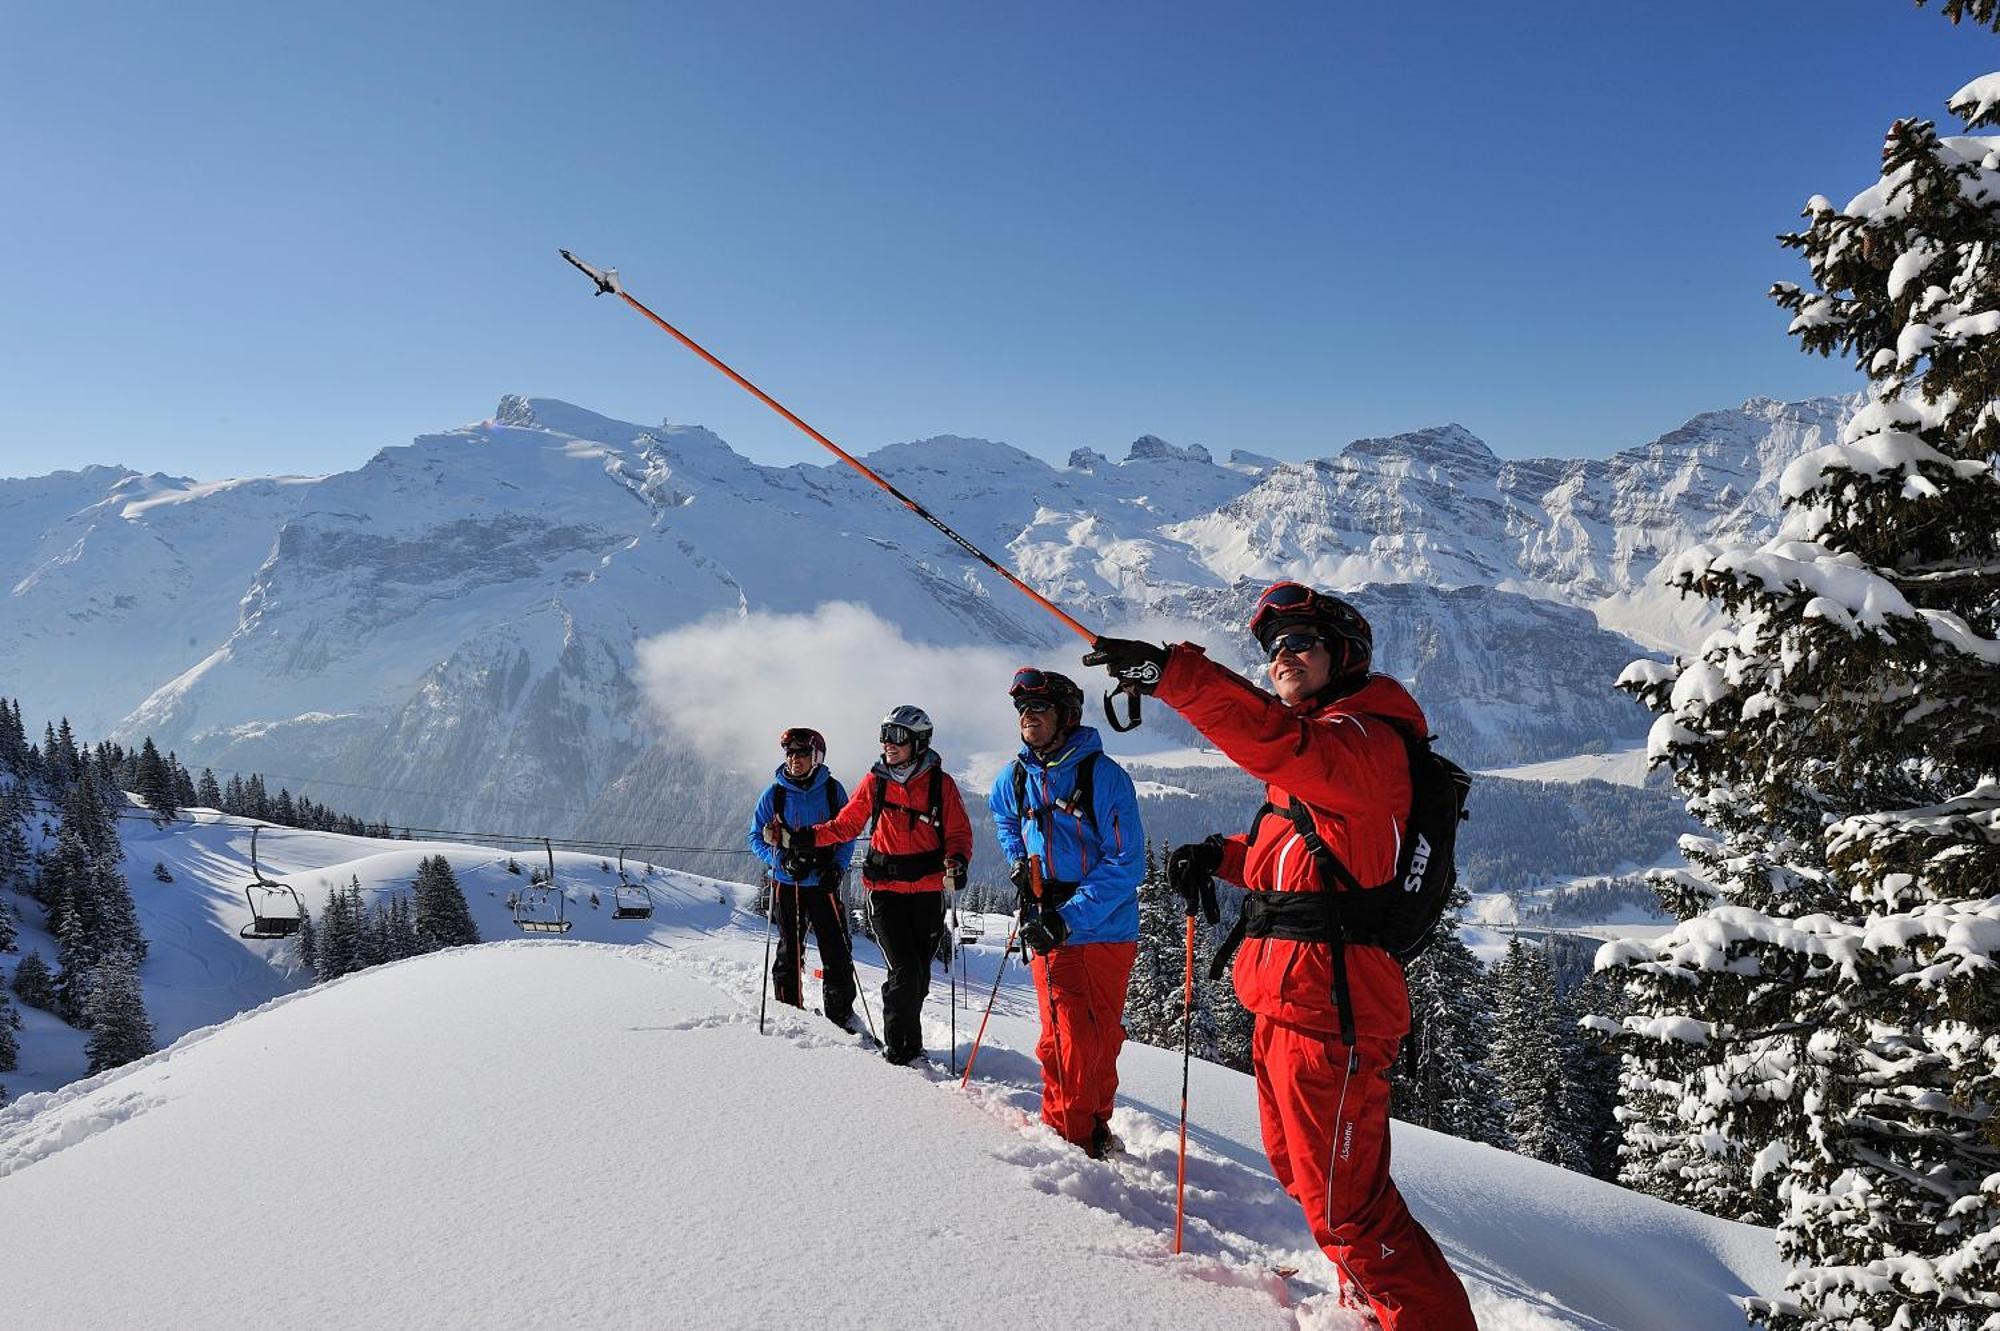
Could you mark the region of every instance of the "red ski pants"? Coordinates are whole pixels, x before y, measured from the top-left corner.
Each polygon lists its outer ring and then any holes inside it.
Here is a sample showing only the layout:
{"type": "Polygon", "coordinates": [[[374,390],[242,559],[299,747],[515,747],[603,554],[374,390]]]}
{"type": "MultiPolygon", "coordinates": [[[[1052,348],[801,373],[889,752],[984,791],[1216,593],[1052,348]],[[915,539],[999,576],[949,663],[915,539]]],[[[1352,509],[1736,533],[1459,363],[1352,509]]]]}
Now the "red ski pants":
{"type": "Polygon", "coordinates": [[[1032,964],[1042,1027],[1036,1051],[1043,1070],[1042,1120],[1067,1140],[1088,1150],[1096,1123],[1109,1123],[1117,1085],[1117,1060],[1125,1035],[1122,1018],[1137,942],[1103,942],[1061,946],[1032,964]]]}
{"type": "Polygon", "coordinates": [[[1303,1208],[1312,1236],[1338,1267],[1343,1286],[1366,1300],[1384,1331],[1477,1331],[1465,1291],[1434,1241],[1410,1213],[1390,1177],[1389,1098],[1388,1070],[1398,1053],[1398,1040],[1361,1038],[1351,1073],[1347,1047],[1336,1038],[1317,1035],[1261,1017],[1256,1020],[1252,1055],[1265,1148],[1278,1181],[1303,1208]]]}

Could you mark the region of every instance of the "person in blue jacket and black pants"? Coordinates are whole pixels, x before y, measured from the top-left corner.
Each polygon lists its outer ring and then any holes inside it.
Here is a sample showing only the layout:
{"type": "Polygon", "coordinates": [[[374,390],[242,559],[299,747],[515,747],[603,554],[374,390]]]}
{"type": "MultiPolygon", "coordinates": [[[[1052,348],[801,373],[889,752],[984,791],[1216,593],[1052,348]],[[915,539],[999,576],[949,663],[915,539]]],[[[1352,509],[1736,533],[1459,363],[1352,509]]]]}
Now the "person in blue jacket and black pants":
{"type": "Polygon", "coordinates": [[[1125,1036],[1122,1017],[1139,934],[1138,886],[1143,875],[1145,840],[1133,784],[1127,773],[1103,752],[1097,730],[1081,725],[1084,696],[1075,682],[1057,673],[1027,667],[1016,672],[1010,690],[1023,743],[1018,756],[997,778],[988,797],[999,843],[1022,899],[1020,939],[1031,960],[1042,1021],[1037,1053],[1043,1067],[1043,1122],[1096,1159],[1117,1146],[1109,1125],[1117,1084],[1117,1058],[1125,1036]]]}
{"type": "Polygon", "coordinates": [[[851,860],[852,841],[819,846],[803,856],[771,844],[764,831],[775,819],[790,827],[808,827],[827,820],[847,803],[847,791],[824,767],[825,741],[817,730],[796,726],[781,733],[784,760],[751,816],[748,844],[766,865],[774,894],[771,907],[780,931],[780,945],[772,965],[773,992],[779,1002],[802,1007],[802,979],[805,929],[810,925],[822,959],[824,1015],[842,1028],[850,1028],[857,986],[845,916],[838,890],[851,860]]]}

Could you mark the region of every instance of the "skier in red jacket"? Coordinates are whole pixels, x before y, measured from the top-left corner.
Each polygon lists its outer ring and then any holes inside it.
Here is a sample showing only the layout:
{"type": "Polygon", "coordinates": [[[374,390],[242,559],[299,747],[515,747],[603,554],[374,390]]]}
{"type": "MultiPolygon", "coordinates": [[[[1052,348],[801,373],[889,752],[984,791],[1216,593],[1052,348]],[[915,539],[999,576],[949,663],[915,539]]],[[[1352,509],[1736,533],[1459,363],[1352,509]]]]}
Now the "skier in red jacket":
{"type": "Polygon", "coordinates": [[[1267,783],[1267,803],[1252,832],[1180,847],[1170,857],[1169,878],[1193,901],[1216,874],[1249,890],[1245,920],[1252,925],[1234,963],[1238,997],[1256,1018],[1252,1055],[1265,1148],[1276,1178],[1303,1209],[1312,1235],[1337,1266],[1343,1289],[1366,1301],[1385,1331],[1476,1331],[1465,1290],[1429,1234],[1412,1217],[1390,1176],[1388,1071],[1411,1024],[1409,997],[1401,965],[1387,951],[1362,941],[1330,943],[1331,915],[1304,895],[1327,892],[1302,833],[1285,812],[1297,796],[1326,847],[1364,884],[1383,883],[1395,874],[1411,804],[1410,764],[1398,730],[1426,736],[1425,717],[1407,691],[1391,677],[1371,673],[1372,629],[1346,601],[1294,582],[1279,582],[1263,592],[1249,626],[1268,658],[1273,695],[1207,659],[1201,646],[1099,638],[1084,664],[1105,666],[1126,690],[1156,694],[1245,770],[1267,783]],[[1334,1000],[1337,986],[1352,995],[1343,1014],[1334,1000]],[[1336,986],[1336,957],[1344,963],[1345,985],[1336,986]]]}
{"type": "Polygon", "coordinates": [[[958,788],[931,746],[933,726],[927,714],[913,706],[899,706],[883,719],[879,733],[882,755],[843,808],[828,821],[803,829],[771,824],[766,833],[792,853],[811,855],[819,847],[849,841],[873,827],[861,870],[874,931],[889,969],[883,989],[885,1060],[904,1065],[924,1055],[920,1010],[929,991],[931,961],[939,948],[944,922],[943,891],[963,888],[974,841],[958,788]]]}

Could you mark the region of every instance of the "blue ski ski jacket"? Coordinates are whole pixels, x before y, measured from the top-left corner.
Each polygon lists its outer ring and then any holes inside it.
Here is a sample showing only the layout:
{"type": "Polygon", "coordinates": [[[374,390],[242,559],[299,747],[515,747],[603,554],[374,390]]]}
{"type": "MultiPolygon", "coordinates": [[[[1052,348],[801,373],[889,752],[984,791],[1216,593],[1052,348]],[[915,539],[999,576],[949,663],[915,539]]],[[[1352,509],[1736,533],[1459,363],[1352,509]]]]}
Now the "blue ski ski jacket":
{"type": "Polygon", "coordinates": [[[1144,872],[1145,838],[1133,783],[1123,768],[1105,754],[1096,728],[1079,727],[1057,753],[1044,760],[1023,746],[1015,762],[1004,768],[990,790],[989,803],[1001,851],[1010,863],[1028,854],[1040,855],[1045,881],[1075,885],[1074,893],[1059,909],[1071,943],[1134,942],[1139,936],[1138,887],[1144,872]],[[1090,817],[1072,803],[1082,759],[1099,753],[1093,765],[1090,817]],[[1014,781],[1017,767],[1025,773],[1025,808],[1017,806],[1014,781]]]}
{"type": "MultiPolygon", "coordinates": [[[[845,805],[849,796],[840,782],[832,777],[824,764],[815,767],[803,784],[792,780],[781,763],[774,773],[774,784],[765,790],[752,815],[747,839],[749,847],[762,860],[775,881],[810,886],[833,886],[823,871],[816,870],[796,879],[782,869],[780,851],[763,840],[762,830],[776,816],[777,792],[781,786],[785,789],[784,822],[788,827],[808,827],[828,820],[845,805]]],[[[816,857],[844,873],[850,864],[854,842],[850,840],[820,848],[816,857]]]]}

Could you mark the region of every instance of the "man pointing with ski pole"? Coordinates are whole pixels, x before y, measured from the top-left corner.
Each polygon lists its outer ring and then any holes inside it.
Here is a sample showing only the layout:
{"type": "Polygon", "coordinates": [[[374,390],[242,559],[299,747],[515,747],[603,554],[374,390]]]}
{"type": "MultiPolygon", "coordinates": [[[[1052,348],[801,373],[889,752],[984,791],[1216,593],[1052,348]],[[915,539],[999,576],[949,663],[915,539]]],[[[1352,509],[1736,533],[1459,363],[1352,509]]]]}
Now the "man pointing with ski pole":
{"type": "Polygon", "coordinates": [[[1122,1016],[1139,934],[1138,885],[1143,873],[1144,838],[1133,782],[1103,751],[1096,729],[1080,725],[1084,698],[1080,688],[1066,676],[1029,667],[1016,671],[1010,689],[1022,742],[1018,757],[997,778],[988,797],[998,840],[1022,896],[1021,943],[1042,962],[1032,967],[1042,1024],[1037,1050],[1043,1071],[1042,1118],[1057,1134],[1099,1159],[1115,1144],[1109,1125],[1117,1084],[1117,1059],[1124,1037],[1122,1016]]]}
{"type": "Polygon", "coordinates": [[[1265,1147],[1277,1180],[1302,1207],[1313,1237],[1336,1265],[1343,1288],[1367,1302],[1385,1331],[1476,1331],[1465,1291],[1430,1235],[1412,1217],[1389,1175],[1389,1069],[1411,1024],[1408,993],[1400,961],[1436,921],[1458,812],[1432,774],[1448,764],[1430,754],[1423,712],[1395,679],[1371,673],[1372,629],[1348,602],[1293,581],[1266,589],[1248,625],[1267,658],[1273,695],[1207,659],[1201,646],[1098,638],[1084,664],[1105,666],[1124,690],[1152,694],[1174,708],[1243,769],[1266,783],[1267,800],[1248,833],[1180,847],[1170,858],[1170,880],[1194,901],[1215,874],[1248,888],[1242,917],[1217,962],[1240,943],[1233,976],[1240,1000],[1256,1017],[1252,1056],[1265,1147]]]}

